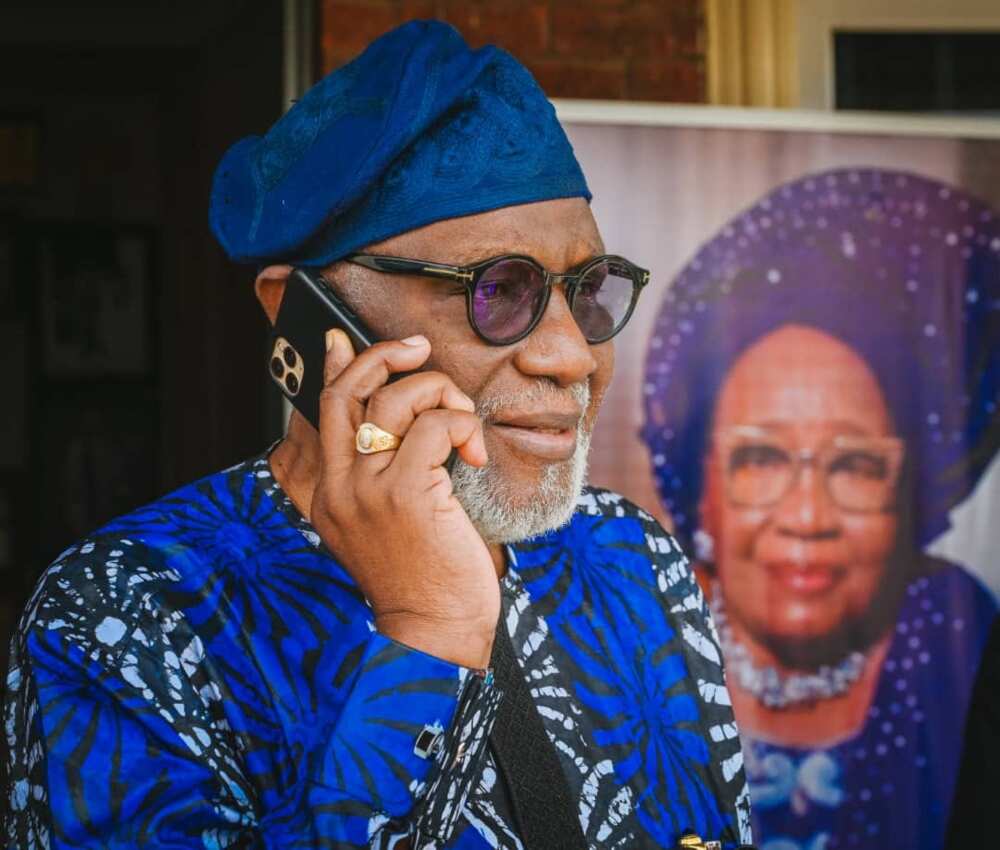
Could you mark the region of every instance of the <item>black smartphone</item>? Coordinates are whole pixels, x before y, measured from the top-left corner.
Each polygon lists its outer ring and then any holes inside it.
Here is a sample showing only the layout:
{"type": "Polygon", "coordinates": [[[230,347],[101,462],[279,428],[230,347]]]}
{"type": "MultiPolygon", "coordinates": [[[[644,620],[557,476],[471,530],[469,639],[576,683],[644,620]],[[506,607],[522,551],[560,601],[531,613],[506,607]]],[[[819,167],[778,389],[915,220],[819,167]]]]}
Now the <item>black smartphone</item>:
{"type": "MultiPolygon", "coordinates": [[[[272,378],[289,401],[314,427],[319,428],[319,398],[323,385],[326,330],[335,327],[342,329],[349,337],[357,354],[377,341],[377,337],[343,301],[317,270],[296,268],[289,276],[273,330],[271,351],[268,369],[272,378]]],[[[454,449],[444,467],[450,472],[458,455],[454,449]]],[[[390,382],[400,379],[407,373],[397,373],[390,376],[390,382]]]]}
{"type": "Polygon", "coordinates": [[[326,330],[335,327],[342,329],[349,337],[357,354],[377,341],[375,336],[333,290],[317,270],[296,268],[289,276],[273,330],[269,370],[272,378],[289,401],[314,427],[319,428],[319,398],[323,385],[326,330]]]}

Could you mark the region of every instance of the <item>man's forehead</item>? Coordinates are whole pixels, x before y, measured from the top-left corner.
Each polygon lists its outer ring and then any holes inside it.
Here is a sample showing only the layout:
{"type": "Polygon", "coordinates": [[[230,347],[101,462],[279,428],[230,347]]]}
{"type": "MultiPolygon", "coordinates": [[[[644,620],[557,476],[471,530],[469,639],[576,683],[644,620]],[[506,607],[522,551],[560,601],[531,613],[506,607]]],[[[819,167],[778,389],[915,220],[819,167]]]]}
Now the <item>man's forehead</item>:
{"type": "Polygon", "coordinates": [[[457,246],[452,250],[450,262],[459,265],[471,265],[480,261],[505,254],[518,254],[531,256],[543,262],[553,254],[558,254],[557,259],[567,259],[571,262],[582,261],[603,253],[603,246],[598,234],[564,234],[562,238],[541,240],[516,233],[507,233],[494,238],[478,240],[469,245],[457,246]]]}
{"type": "Polygon", "coordinates": [[[581,199],[563,199],[507,208],[480,214],[437,222],[386,241],[379,249],[402,255],[403,250],[424,259],[461,265],[468,265],[503,254],[522,254],[534,257],[545,264],[557,265],[578,263],[604,252],[604,245],[587,203],[581,199]]]}

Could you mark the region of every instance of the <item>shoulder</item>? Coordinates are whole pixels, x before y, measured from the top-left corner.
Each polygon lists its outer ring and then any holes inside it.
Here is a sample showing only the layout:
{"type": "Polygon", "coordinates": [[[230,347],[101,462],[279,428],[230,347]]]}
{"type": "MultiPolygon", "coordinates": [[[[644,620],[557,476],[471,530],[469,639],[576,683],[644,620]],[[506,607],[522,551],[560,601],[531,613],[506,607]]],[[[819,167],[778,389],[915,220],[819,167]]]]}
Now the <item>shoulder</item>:
{"type": "MultiPolygon", "coordinates": [[[[926,728],[939,730],[934,745],[941,751],[960,746],[963,720],[981,662],[990,660],[989,637],[997,619],[997,605],[990,593],[975,577],[961,566],[938,559],[924,558],[917,576],[907,585],[894,628],[894,634],[888,655],[882,665],[878,701],[890,706],[904,691],[920,701],[920,711],[926,718],[926,728]]],[[[988,662],[986,676],[991,676],[988,662]]]]}
{"type": "Polygon", "coordinates": [[[662,540],[667,549],[681,553],[680,547],[670,534],[660,525],[652,515],[619,493],[608,489],[588,485],[583,490],[578,499],[575,513],[570,525],[575,525],[581,517],[586,518],[625,521],[617,525],[623,529],[627,528],[629,523],[640,528],[645,533],[654,534],[662,540]]]}
{"type": "Polygon", "coordinates": [[[18,683],[32,681],[41,713],[48,716],[67,690],[87,701],[100,692],[133,700],[125,712],[149,709],[188,743],[198,727],[202,741],[214,724],[224,687],[206,653],[213,631],[204,632],[205,610],[211,605],[199,588],[185,587],[185,573],[177,567],[168,548],[145,542],[109,527],[71,547],[44,571],[25,610],[11,644],[10,671],[18,683]]]}
{"type": "Polygon", "coordinates": [[[144,619],[160,620],[174,616],[163,607],[164,591],[210,567],[220,557],[217,548],[221,539],[239,539],[238,527],[251,525],[251,519],[239,515],[249,509],[241,504],[239,480],[252,473],[252,461],[189,484],[114,521],[66,549],[42,574],[24,612],[18,631],[22,637],[41,632],[55,634],[96,658],[117,654],[144,619]]]}
{"type": "Polygon", "coordinates": [[[649,513],[620,494],[603,488],[587,486],[579,498],[576,512],[568,530],[569,539],[583,538],[591,549],[603,550],[615,556],[616,563],[643,575],[676,606],[689,610],[705,611],[704,601],[689,561],[678,541],[649,513]]]}
{"type": "Polygon", "coordinates": [[[931,622],[939,612],[944,615],[944,641],[950,643],[956,658],[964,657],[978,666],[992,629],[997,622],[998,607],[996,597],[975,575],[960,565],[939,560],[937,569],[912,583],[909,592],[913,594],[913,584],[918,588],[912,602],[918,602],[924,612],[931,602],[931,622]]]}
{"type": "Polygon", "coordinates": [[[968,640],[978,643],[984,640],[996,617],[998,610],[996,598],[974,574],[958,564],[935,558],[924,558],[922,573],[908,584],[903,617],[911,613],[916,616],[929,614],[936,619],[943,617],[950,622],[951,630],[961,634],[968,640]]]}
{"type": "MultiPolygon", "coordinates": [[[[192,775],[206,789],[216,782],[240,797],[225,802],[240,818],[254,796],[242,768],[240,731],[229,724],[227,682],[207,655],[206,646],[183,605],[172,602],[169,591],[183,577],[169,565],[163,552],[122,535],[100,533],[66,551],[44,572],[11,643],[5,712],[11,750],[8,771],[17,775],[22,760],[33,779],[21,779],[23,789],[30,780],[40,789],[83,791],[79,781],[102,783],[119,802],[126,786],[101,772],[105,767],[117,771],[122,751],[131,759],[133,775],[153,770],[162,785],[168,772],[181,784],[190,783],[192,775]]],[[[99,793],[93,798],[98,814],[105,800],[99,793]]],[[[255,705],[262,714],[269,708],[255,705]]]]}
{"type": "MultiPolygon", "coordinates": [[[[609,666],[607,691],[633,688],[632,694],[667,693],[664,730],[683,717],[689,757],[697,753],[689,764],[706,784],[704,793],[709,794],[745,841],[749,838],[749,798],[743,766],[743,758],[725,679],[721,648],[708,606],[689,561],[678,542],[651,515],[616,492],[590,487],[582,494],[569,534],[574,553],[590,559],[588,566],[575,557],[573,566],[580,572],[599,573],[603,586],[579,607],[580,616],[587,618],[600,646],[613,646],[617,663],[609,666]]],[[[655,715],[656,705],[641,709],[655,715]]]]}
{"type": "Polygon", "coordinates": [[[928,695],[928,710],[953,710],[956,699],[962,704],[967,698],[991,629],[997,618],[997,605],[990,593],[973,575],[960,566],[936,559],[925,558],[920,565],[920,572],[907,585],[894,627],[894,637],[882,670],[893,679],[912,680],[914,687],[928,695]],[[941,693],[950,693],[954,699],[939,699],[941,693]]]}
{"type": "Polygon", "coordinates": [[[997,605],[993,596],[984,584],[972,571],[957,563],[938,558],[925,557],[922,578],[926,578],[928,585],[936,590],[947,589],[961,594],[996,609],[997,605]]]}
{"type": "Polygon", "coordinates": [[[107,661],[118,655],[138,628],[142,619],[154,614],[153,603],[165,584],[174,584],[180,575],[168,566],[161,554],[127,537],[99,534],[73,546],[57,558],[43,573],[22,616],[18,631],[21,640],[27,640],[33,635],[45,634],[75,646],[91,658],[107,661]]]}
{"type": "Polygon", "coordinates": [[[576,525],[581,518],[609,520],[621,522],[607,524],[609,528],[619,529],[624,533],[639,531],[648,536],[646,542],[651,554],[665,554],[686,560],[683,550],[677,541],[651,514],[622,495],[612,490],[593,486],[586,486],[578,499],[576,512],[570,525],[576,525]]]}
{"type": "Polygon", "coordinates": [[[639,519],[644,522],[656,522],[649,513],[617,492],[604,488],[589,485],[584,488],[577,501],[577,513],[589,516],[599,516],[623,518],[627,517],[639,519]]]}
{"type": "Polygon", "coordinates": [[[183,551],[201,550],[221,557],[231,554],[226,547],[246,548],[246,544],[262,545],[280,528],[289,525],[277,518],[274,498],[279,491],[264,454],[183,486],[153,502],[108,523],[99,534],[125,534],[174,558],[183,551]]]}

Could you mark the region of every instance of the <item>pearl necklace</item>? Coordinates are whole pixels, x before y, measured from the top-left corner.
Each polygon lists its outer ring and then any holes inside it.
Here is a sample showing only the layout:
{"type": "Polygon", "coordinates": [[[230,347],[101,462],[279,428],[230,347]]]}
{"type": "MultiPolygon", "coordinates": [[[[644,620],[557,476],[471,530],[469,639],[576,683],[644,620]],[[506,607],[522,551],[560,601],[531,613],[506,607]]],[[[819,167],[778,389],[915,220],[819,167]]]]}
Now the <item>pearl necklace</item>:
{"type": "Polygon", "coordinates": [[[748,692],[767,708],[782,710],[833,698],[844,694],[861,677],[869,655],[855,650],[835,665],[824,665],[812,673],[782,673],[773,667],[755,665],[746,646],[735,639],[725,611],[720,588],[717,581],[713,582],[711,607],[723,652],[727,675],[732,676],[742,689],[748,692]]]}

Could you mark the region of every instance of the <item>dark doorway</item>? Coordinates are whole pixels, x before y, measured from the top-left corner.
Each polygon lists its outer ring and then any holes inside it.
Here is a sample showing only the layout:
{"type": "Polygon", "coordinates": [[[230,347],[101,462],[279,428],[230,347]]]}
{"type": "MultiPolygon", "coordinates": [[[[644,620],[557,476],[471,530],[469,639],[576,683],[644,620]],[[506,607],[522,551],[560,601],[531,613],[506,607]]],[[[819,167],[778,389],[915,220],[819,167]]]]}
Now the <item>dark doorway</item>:
{"type": "Polygon", "coordinates": [[[9,389],[2,416],[7,447],[0,455],[0,637],[4,639],[37,575],[64,547],[96,526],[178,485],[260,450],[275,436],[273,402],[264,375],[266,327],[252,294],[253,270],[230,265],[209,234],[207,206],[212,172],[225,149],[243,135],[262,132],[282,113],[282,0],[174,0],[167,2],[60,3],[53,0],[13,0],[0,9],[0,275],[0,327],[9,389]]]}

